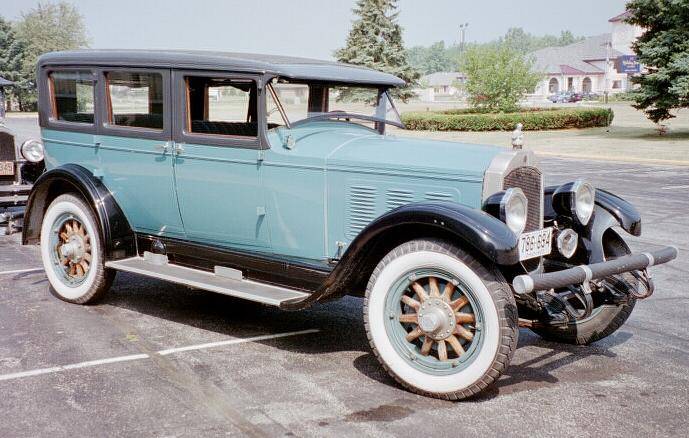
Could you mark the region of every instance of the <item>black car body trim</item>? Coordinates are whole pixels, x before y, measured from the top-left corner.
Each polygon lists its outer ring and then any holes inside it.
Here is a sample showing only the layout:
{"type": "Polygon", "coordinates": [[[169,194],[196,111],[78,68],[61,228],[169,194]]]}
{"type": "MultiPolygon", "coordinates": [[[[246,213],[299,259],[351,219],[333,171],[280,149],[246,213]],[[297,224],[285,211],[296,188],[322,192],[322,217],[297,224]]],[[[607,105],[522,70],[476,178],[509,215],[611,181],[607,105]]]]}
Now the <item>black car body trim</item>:
{"type": "Polygon", "coordinates": [[[328,276],[333,268],[326,263],[316,264],[305,261],[300,261],[275,255],[243,251],[222,247],[191,242],[179,239],[167,238],[144,234],[137,234],[137,246],[140,257],[146,251],[157,252],[154,245],[154,241],[158,247],[162,247],[170,262],[179,265],[213,272],[214,266],[224,266],[240,270],[247,279],[270,283],[310,292],[318,289],[328,276]]]}
{"type": "Polygon", "coordinates": [[[42,174],[36,181],[29,196],[25,215],[22,239],[23,245],[39,243],[41,226],[45,210],[55,197],[68,192],[77,192],[90,204],[98,218],[100,229],[105,247],[105,260],[113,260],[136,255],[136,245],[135,236],[127,219],[111,193],[104,184],[87,169],[75,164],[67,164],[42,174]]]}

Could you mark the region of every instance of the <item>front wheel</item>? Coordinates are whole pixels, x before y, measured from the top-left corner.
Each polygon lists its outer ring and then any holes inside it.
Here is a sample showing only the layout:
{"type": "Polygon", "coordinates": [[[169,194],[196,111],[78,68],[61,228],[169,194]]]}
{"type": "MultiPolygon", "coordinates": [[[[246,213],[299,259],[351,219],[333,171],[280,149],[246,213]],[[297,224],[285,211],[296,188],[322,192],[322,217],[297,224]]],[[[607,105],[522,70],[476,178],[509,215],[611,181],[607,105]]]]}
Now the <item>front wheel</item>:
{"type": "MultiPolygon", "coordinates": [[[[635,277],[629,273],[624,273],[604,279],[609,283],[614,284],[617,289],[627,291],[627,298],[619,303],[594,301],[594,305],[598,304],[587,318],[576,321],[571,321],[564,325],[545,325],[531,329],[545,339],[557,342],[582,345],[586,345],[602,339],[612,334],[623,325],[630,315],[635,306],[636,300],[628,291],[636,289],[638,285],[635,277]]],[[[608,230],[604,235],[603,247],[606,260],[611,260],[632,253],[622,237],[612,230],[608,230]]],[[[580,304],[573,300],[573,306],[580,304]]]]}
{"type": "Polygon", "coordinates": [[[52,294],[65,301],[80,304],[92,303],[101,297],[109,289],[116,273],[104,267],[104,248],[96,218],[90,207],[80,198],[72,194],[65,194],[57,197],[46,210],[41,228],[41,256],[52,294]]]}
{"type": "Polygon", "coordinates": [[[364,308],[364,318],[368,339],[377,358],[392,377],[411,391],[432,397],[456,400],[476,394],[498,379],[508,365],[517,344],[518,336],[518,320],[516,306],[510,288],[500,273],[459,248],[440,240],[415,240],[400,245],[385,256],[375,268],[367,286],[364,308]]]}

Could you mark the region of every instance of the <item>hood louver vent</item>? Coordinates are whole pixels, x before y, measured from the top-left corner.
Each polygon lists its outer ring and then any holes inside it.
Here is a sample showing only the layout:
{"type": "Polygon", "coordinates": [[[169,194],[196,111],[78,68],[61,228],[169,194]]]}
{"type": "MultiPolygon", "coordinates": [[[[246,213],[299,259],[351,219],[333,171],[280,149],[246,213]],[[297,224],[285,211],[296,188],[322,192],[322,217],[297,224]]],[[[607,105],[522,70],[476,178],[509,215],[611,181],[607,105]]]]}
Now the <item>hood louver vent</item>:
{"type": "Polygon", "coordinates": [[[405,205],[414,201],[414,193],[410,191],[406,190],[395,189],[391,189],[387,191],[386,207],[388,211],[399,207],[405,205]]]}
{"type": "Polygon", "coordinates": [[[375,187],[365,186],[351,186],[348,198],[348,239],[354,239],[362,229],[376,217],[376,191],[375,187]]]}

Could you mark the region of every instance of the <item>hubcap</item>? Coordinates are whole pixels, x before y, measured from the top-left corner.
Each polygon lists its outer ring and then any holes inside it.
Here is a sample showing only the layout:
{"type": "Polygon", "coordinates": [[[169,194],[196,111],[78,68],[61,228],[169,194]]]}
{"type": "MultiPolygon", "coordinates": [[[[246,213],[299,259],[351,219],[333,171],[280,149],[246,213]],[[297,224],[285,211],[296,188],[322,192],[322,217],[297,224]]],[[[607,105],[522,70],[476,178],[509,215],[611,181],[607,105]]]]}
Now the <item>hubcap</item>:
{"type": "Polygon", "coordinates": [[[456,319],[453,311],[449,304],[440,298],[429,298],[420,305],[418,313],[418,323],[419,327],[424,334],[435,340],[443,340],[450,337],[456,325],[456,319]]]}
{"type": "Polygon", "coordinates": [[[393,344],[402,357],[409,361],[413,366],[422,368],[427,372],[443,374],[456,371],[458,366],[464,366],[470,362],[481,341],[480,336],[481,313],[477,309],[471,290],[456,279],[444,272],[429,270],[421,272],[415,272],[400,279],[386,300],[389,316],[386,329],[393,339],[393,344]]]}

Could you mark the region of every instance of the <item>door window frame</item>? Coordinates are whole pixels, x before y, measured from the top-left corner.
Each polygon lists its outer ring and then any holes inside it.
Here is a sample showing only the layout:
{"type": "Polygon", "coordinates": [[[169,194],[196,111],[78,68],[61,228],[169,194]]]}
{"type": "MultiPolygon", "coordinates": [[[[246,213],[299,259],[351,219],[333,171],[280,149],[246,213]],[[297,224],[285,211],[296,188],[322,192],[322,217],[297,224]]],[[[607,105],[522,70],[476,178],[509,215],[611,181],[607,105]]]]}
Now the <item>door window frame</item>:
{"type": "Polygon", "coordinates": [[[100,104],[99,83],[100,83],[97,69],[92,66],[47,66],[40,72],[38,107],[39,105],[39,126],[49,129],[95,134],[101,122],[99,108],[100,104]],[[71,72],[90,72],[93,80],[94,90],[94,123],[86,123],[66,121],[55,118],[56,111],[53,80],[51,77],[51,73],[68,73],[71,72]]]}
{"type": "Polygon", "coordinates": [[[267,149],[267,140],[265,136],[265,91],[263,75],[258,74],[200,70],[172,70],[173,98],[175,105],[175,112],[173,132],[173,140],[178,143],[182,143],[250,149],[267,149]],[[185,76],[227,79],[252,80],[256,83],[257,97],[257,137],[249,137],[229,135],[194,133],[189,131],[187,125],[189,112],[187,86],[185,76]]]}
{"type": "Polygon", "coordinates": [[[169,141],[172,135],[172,114],[173,110],[170,90],[171,78],[170,69],[130,67],[102,67],[98,69],[98,75],[100,86],[98,87],[101,94],[100,117],[101,122],[98,126],[100,127],[99,134],[108,136],[131,137],[145,139],[169,141]],[[163,129],[148,128],[116,125],[110,123],[111,107],[108,83],[107,78],[107,74],[112,72],[150,73],[157,74],[161,74],[162,78],[163,104],[163,129]]]}

